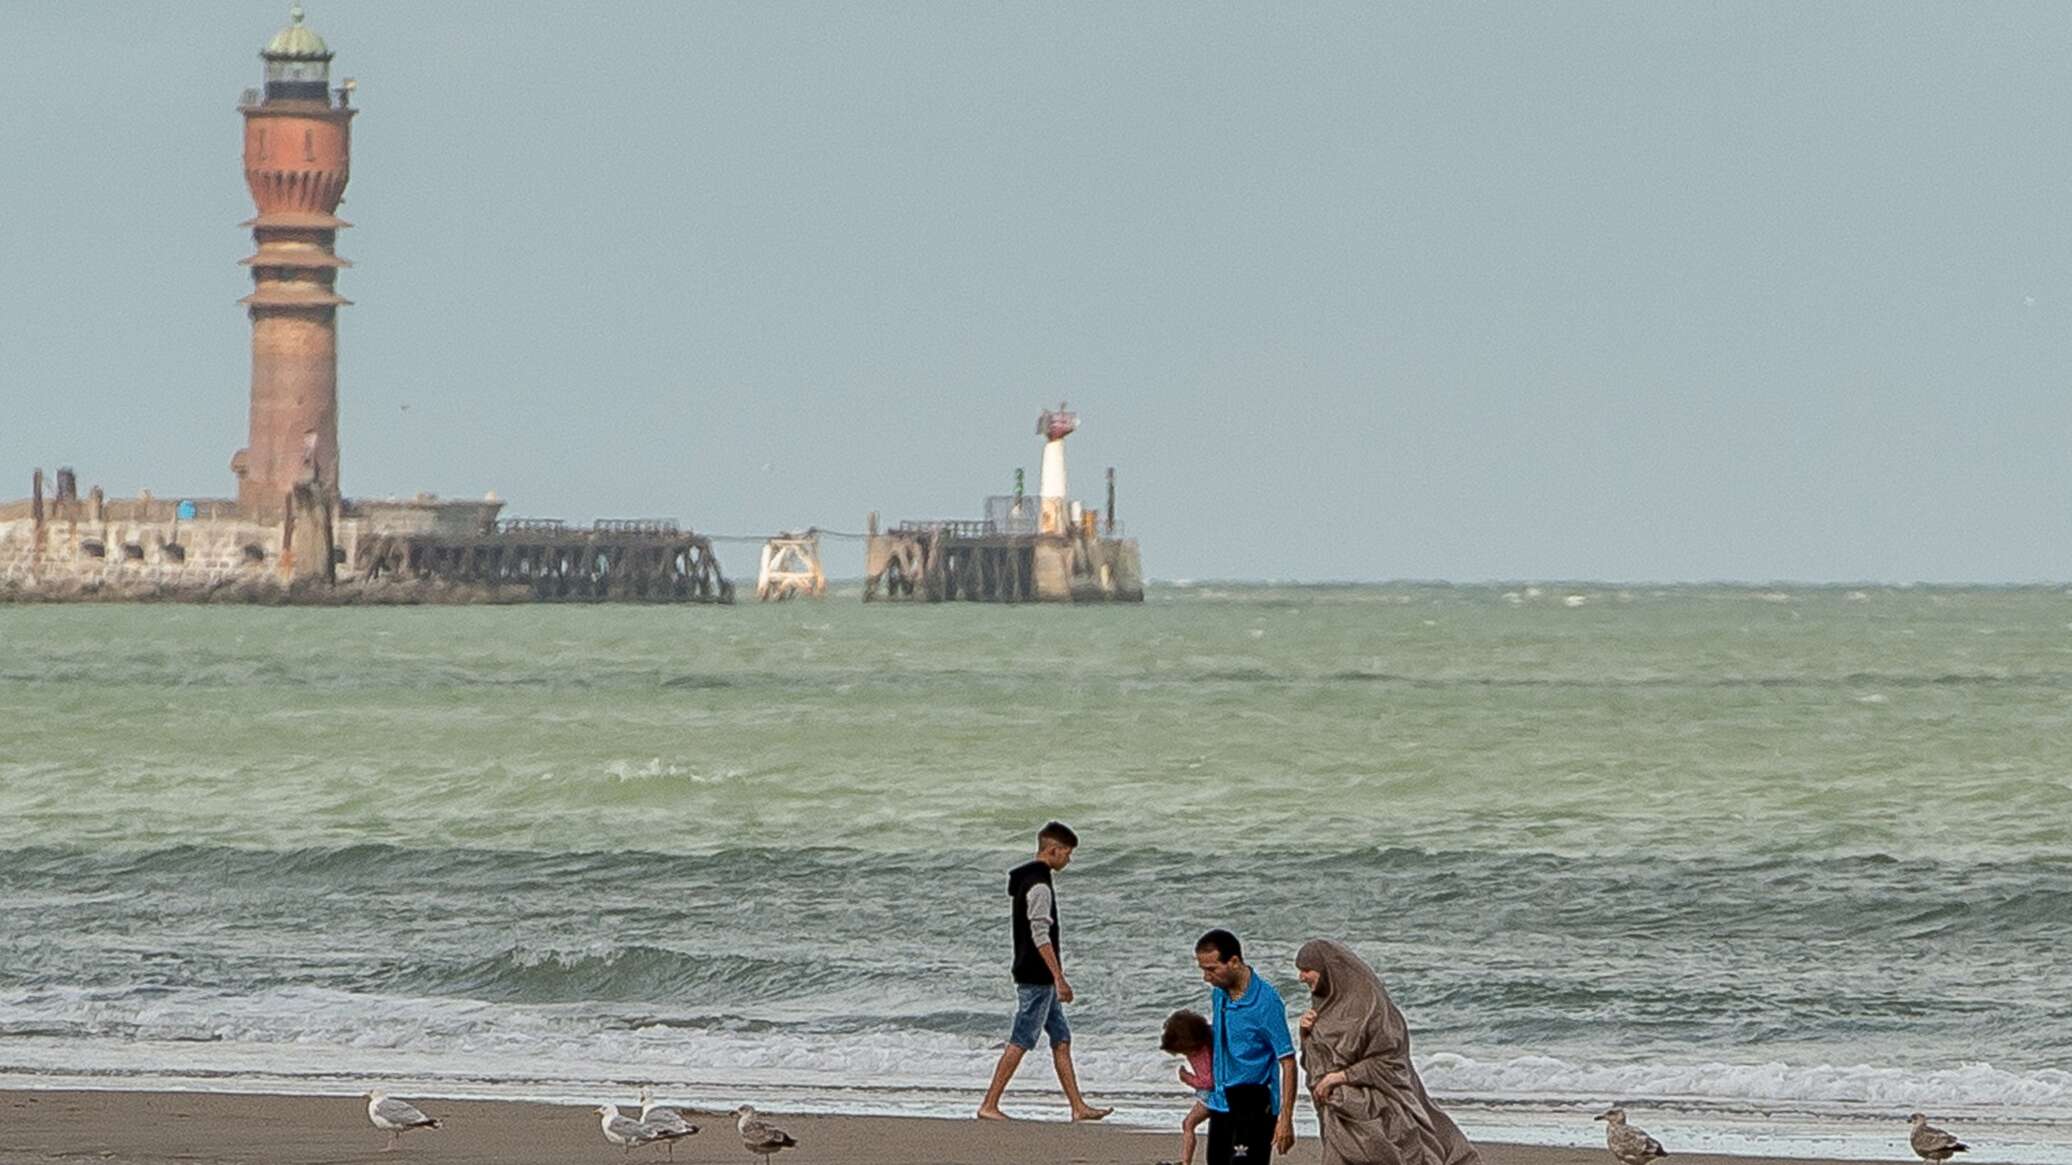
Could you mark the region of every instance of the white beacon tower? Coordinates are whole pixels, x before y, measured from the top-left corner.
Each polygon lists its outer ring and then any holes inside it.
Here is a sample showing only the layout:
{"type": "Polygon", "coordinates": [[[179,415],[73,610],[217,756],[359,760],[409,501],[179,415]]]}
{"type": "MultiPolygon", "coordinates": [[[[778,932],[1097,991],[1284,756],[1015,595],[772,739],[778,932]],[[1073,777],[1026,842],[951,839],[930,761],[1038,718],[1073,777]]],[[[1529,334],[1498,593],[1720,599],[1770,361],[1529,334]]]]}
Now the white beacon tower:
{"type": "Polygon", "coordinates": [[[1068,411],[1062,401],[1056,410],[1045,410],[1039,417],[1038,434],[1045,438],[1039,485],[1040,509],[1038,529],[1041,534],[1064,534],[1069,532],[1072,518],[1069,512],[1064,444],[1065,438],[1076,430],[1078,423],[1076,414],[1068,411]]]}

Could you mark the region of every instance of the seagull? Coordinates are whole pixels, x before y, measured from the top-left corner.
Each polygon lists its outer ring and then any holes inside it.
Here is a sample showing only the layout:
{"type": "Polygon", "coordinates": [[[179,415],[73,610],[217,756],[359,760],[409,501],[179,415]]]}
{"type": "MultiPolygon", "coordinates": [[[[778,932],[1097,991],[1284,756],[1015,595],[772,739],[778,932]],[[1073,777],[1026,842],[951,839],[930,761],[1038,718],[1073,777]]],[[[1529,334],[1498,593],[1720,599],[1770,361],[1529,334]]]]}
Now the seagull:
{"type": "Polygon", "coordinates": [[[673,1160],[673,1140],[696,1134],[699,1130],[698,1126],[689,1122],[677,1108],[654,1105],[652,1101],[652,1089],[643,1086],[640,1095],[641,1106],[640,1121],[658,1130],[670,1156],[673,1160]]]}
{"type": "Polygon", "coordinates": [[[798,1144],[788,1133],[761,1120],[753,1107],[745,1104],[733,1111],[737,1119],[737,1128],[744,1146],[749,1152],[762,1156],[766,1163],[771,1155],[781,1150],[798,1144]]]}
{"type": "Polygon", "coordinates": [[[1968,1146],[1946,1131],[1929,1125],[1927,1116],[1919,1111],[1909,1115],[1911,1127],[1909,1142],[1914,1152],[1926,1161],[1941,1163],[1946,1161],[1954,1154],[1967,1151],[1968,1146]]]}
{"type": "Polygon", "coordinates": [[[660,1139],[661,1135],[657,1128],[640,1121],[622,1116],[615,1104],[603,1104],[595,1110],[601,1117],[600,1125],[605,1138],[612,1144],[622,1146],[627,1154],[634,1148],[660,1139]]]}
{"type": "Polygon", "coordinates": [[[1661,1143],[1640,1128],[1628,1125],[1625,1110],[1614,1106],[1593,1119],[1607,1121],[1607,1146],[1612,1155],[1623,1165],[1646,1165],[1650,1160],[1668,1156],[1661,1143]]]}
{"type": "Polygon", "coordinates": [[[672,1120],[684,1120],[682,1111],[676,1107],[653,1104],[653,1089],[644,1085],[640,1092],[641,1120],[648,1123],[665,1124],[672,1120]]]}
{"type": "Polygon", "coordinates": [[[398,1147],[402,1133],[415,1128],[438,1128],[442,1125],[437,1119],[431,1118],[406,1101],[390,1098],[382,1089],[374,1089],[362,1095],[367,1101],[368,1120],[376,1127],[388,1133],[389,1141],[382,1151],[391,1151],[398,1147]]]}

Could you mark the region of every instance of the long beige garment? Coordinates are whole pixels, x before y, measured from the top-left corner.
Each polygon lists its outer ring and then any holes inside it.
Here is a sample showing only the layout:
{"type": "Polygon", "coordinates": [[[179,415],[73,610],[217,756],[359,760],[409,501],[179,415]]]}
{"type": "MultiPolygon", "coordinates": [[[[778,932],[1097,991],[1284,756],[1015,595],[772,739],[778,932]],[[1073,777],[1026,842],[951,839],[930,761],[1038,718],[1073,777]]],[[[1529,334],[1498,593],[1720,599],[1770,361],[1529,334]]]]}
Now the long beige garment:
{"type": "Polygon", "coordinates": [[[1318,971],[1322,977],[1311,995],[1318,1019],[1302,1041],[1303,1067],[1311,1086],[1329,1072],[1343,1071],[1347,1079],[1319,1109],[1324,1165],[1480,1165],[1479,1154],[1449,1117],[1429,1097],[1413,1065],[1406,1021],[1389,997],[1377,974],[1343,943],[1319,939],[1305,944],[1296,955],[1298,969],[1318,971]]]}

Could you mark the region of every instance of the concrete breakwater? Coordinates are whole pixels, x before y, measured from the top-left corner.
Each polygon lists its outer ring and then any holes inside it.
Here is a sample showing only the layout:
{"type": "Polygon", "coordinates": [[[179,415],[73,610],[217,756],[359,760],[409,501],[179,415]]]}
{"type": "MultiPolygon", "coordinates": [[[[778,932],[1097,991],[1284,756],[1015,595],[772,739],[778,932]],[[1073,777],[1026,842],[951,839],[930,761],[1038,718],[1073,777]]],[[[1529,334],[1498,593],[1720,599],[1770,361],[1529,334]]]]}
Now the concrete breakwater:
{"type": "Polygon", "coordinates": [[[80,498],[69,472],[60,472],[56,496],[44,498],[40,472],[31,500],[0,505],[0,602],[211,602],[331,605],[565,602],[732,602],[733,592],[706,539],[664,520],[606,520],[581,529],[556,521],[499,521],[500,500],[455,501],[426,497],[405,501],[328,501],[319,490],[299,488],[272,512],[229,500],[106,499],[97,489],[80,498]]]}

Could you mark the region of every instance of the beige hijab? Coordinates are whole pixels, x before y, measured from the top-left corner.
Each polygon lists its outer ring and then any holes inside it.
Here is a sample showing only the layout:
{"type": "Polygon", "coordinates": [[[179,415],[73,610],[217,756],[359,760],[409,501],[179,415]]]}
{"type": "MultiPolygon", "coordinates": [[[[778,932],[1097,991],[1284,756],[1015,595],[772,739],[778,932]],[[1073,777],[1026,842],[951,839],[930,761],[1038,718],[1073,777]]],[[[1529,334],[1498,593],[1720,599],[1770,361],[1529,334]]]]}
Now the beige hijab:
{"type": "Polygon", "coordinates": [[[1320,938],[1302,945],[1295,960],[1299,970],[1319,972],[1319,980],[1311,995],[1317,1019],[1302,1042],[1303,1065],[1311,1086],[1330,1072],[1344,1072],[1346,1079],[1319,1108],[1324,1165],[1479,1165],[1479,1155],[1454,1123],[1430,1099],[1411,1061],[1408,1026],[1373,970],[1343,943],[1320,938]]]}

